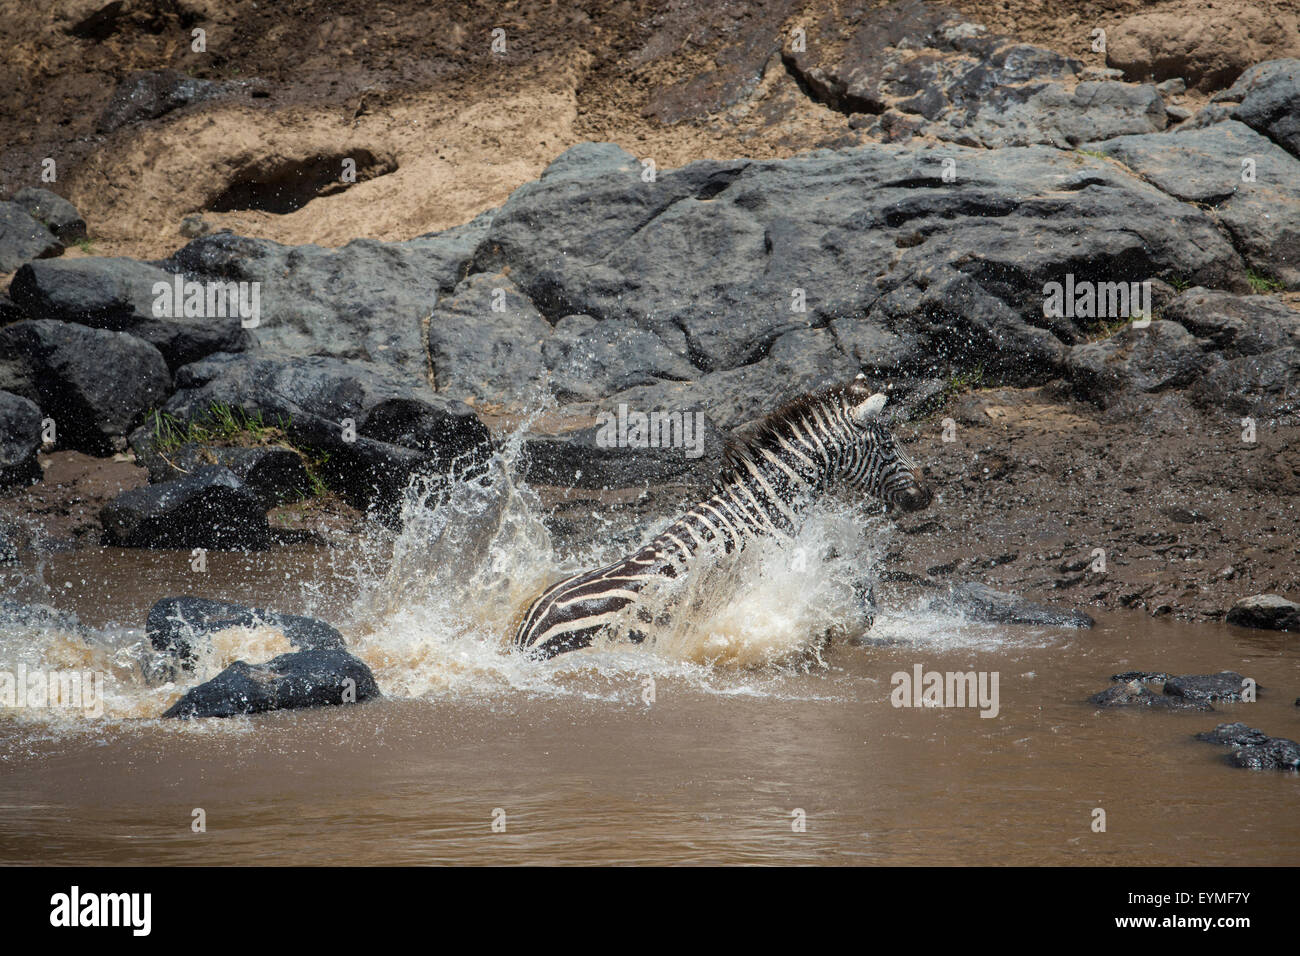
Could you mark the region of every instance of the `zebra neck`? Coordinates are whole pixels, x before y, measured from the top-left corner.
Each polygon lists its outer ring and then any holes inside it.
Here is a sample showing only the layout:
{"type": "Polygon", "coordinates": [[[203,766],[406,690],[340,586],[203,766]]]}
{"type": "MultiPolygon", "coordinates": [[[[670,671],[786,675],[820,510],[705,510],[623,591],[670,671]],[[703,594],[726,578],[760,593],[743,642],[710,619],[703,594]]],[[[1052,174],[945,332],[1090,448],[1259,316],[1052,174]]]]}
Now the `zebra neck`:
{"type": "Polygon", "coordinates": [[[654,550],[657,556],[687,565],[702,551],[709,550],[729,553],[743,546],[749,538],[765,536],[792,536],[798,529],[800,517],[817,485],[808,479],[771,475],[760,469],[747,476],[739,475],[721,483],[710,497],[699,503],[659,535],[648,547],[654,550]]]}

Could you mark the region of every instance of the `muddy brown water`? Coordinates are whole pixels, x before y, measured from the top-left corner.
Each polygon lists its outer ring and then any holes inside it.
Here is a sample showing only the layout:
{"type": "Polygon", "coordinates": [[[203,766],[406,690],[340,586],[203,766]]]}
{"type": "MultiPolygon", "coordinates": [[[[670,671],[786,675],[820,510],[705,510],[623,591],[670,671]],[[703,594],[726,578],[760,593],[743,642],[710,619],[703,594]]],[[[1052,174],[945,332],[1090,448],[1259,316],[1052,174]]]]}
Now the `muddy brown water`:
{"type": "MultiPolygon", "coordinates": [[[[485,683],[347,707],[184,724],[148,719],[111,720],[68,728],[0,721],[0,862],[56,864],[431,864],[598,863],[1291,865],[1300,862],[1300,780],[1294,775],[1238,770],[1223,763],[1223,749],[1191,738],[1219,722],[1241,720],[1277,736],[1300,738],[1300,648],[1295,635],[1183,623],[1136,614],[1107,616],[1091,631],[998,628],[886,608],[876,630],[895,644],[831,647],[820,665],[746,668],[726,673],[653,671],[654,701],[647,705],[645,672],[593,667],[565,674],[562,693],[485,683]],[[1257,703],[1217,704],[1215,713],[1097,711],[1085,699],[1128,668],[1197,674],[1235,668],[1262,687],[1257,703]],[[1000,711],[991,719],[974,709],[895,708],[890,701],[892,674],[924,669],[998,672],[1000,711]],[[197,807],[206,814],[206,833],[191,829],[197,807]],[[1105,833],[1093,830],[1095,808],[1105,810],[1105,833]]],[[[87,623],[137,622],[158,596],[195,590],[185,554],[100,550],[51,556],[37,576],[87,623]]],[[[201,593],[269,603],[298,594],[289,583],[309,574],[328,583],[339,559],[332,551],[306,549],[213,561],[201,593]]]]}

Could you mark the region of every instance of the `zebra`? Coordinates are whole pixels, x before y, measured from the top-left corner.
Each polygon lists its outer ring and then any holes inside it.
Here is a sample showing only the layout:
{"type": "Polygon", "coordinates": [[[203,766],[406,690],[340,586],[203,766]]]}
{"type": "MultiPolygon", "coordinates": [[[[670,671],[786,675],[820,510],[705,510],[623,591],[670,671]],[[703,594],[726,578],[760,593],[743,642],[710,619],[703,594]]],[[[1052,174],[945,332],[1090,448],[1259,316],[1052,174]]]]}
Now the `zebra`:
{"type": "MultiPolygon", "coordinates": [[[[623,620],[645,585],[658,579],[675,578],[689,570],[693,558],[708,547],[731,553],[755,536],[791,537],[797,531],[800,513],[818,496],[838,486],[860,491],[883,502],[887,508],[910,512],[927,508],[932,498],[916,464],[903,450],[881,417],[887,396],[872,391],[861,374],[853,382],[797,398],[764,418],[745,439],[733,443],[726,449],[722,471],[714,482],[709,495],[639,550],[604,567],[577,573],[549,587],[531,603],[514,630],[513,645],[539,660],[589,646],[604,627],[623,620]]],[[[633,632],[630,639],[638,642],[644,635],[633,632]]]]}

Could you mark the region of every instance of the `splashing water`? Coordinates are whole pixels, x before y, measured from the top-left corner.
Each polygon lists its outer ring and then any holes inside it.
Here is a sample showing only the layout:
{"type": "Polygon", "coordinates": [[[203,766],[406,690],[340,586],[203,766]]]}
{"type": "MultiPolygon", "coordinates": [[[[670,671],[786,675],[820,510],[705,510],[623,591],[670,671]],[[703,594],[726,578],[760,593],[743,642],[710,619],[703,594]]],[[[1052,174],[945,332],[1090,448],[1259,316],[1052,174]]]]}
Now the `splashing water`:
{"type": "MultiPolygon", "coordinates": [[[[385,696],[403,698],[449,695],[490,696],[505,692],[632,700],[643,677],[678,677],[711,694],[768,693],[782,674],[821,667],[825,640],[850,636],[864,627],[862,598],[890,525],[883,517],[866,517],[863,506],[829,499],[813,507],[794,540],[757,539],[738,553],[699,559],[689,575],[648,585],[640,604],[656,622],[648,628],[631,617],[591,647],[539,663],[509,649],[517,617],[548,584],[571,572],[621,558],[624,549],[595,542],[559,555],[544,522],[545,510],[537,493],[516,476],[526,433],[547,406],[538,402],[537,412],[517,426],[473,478],[416,478],[405,491],[398,533],[361,536],[350,544],[342,585],[355,595],[344,615],[332,615],[354,653],[370,666],[385,696]],[[639,645],[626,639],[634,625],[648,635],[639,645]]],[[[174,683],[146,678],[161,663],[140,628],[90,630],[55,621],[25,624],[0,623],[0,670],[78,668],[104,674],[103,716],[112,719],[156,717],[183,692],[239,659],[255,664],[292,649],[274,627],[232,628],[194,644],[200,655],[195,670],[174,683]]],[[[75,722],[86,713],[0,707],[0,720],[75,722]]],[[[328,582],[301,581],[298,605],[278,609],[305,614],[326,602],[328,582]]],[[[924,642],[929,632],[910,615],[890,621],[888,629],[924,642]]],[[[651,535],[676,517],[666,513],[651,535]]]]}

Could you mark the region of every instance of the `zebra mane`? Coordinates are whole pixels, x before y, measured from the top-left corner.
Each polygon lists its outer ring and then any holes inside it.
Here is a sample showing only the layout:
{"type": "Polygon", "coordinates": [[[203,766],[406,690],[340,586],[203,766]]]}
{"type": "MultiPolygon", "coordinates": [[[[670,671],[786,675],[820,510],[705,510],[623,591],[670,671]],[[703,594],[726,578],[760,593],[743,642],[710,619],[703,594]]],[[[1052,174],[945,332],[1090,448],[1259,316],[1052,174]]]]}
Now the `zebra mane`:
{"type": "Polygon", "coordinates": [[[761,460],[761,450],[765,448],[771,451],[779,450],[779,438],[789,436],[789,424],[801,419],[814,408],[839,408],[860,402],[871,395],[871,390],[861,379],[794,398],[746,429],[739,435],[733,433],[728,439],[724,448],[722,470],[716,481],[724,482],[736,476],[746,461],[753,462],[761,460]]]}

